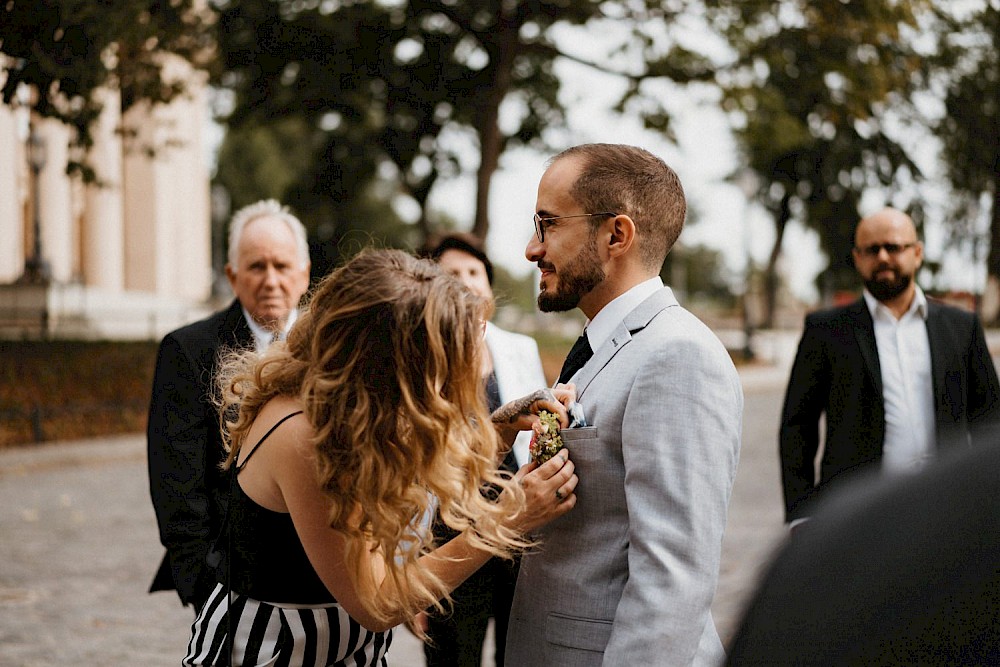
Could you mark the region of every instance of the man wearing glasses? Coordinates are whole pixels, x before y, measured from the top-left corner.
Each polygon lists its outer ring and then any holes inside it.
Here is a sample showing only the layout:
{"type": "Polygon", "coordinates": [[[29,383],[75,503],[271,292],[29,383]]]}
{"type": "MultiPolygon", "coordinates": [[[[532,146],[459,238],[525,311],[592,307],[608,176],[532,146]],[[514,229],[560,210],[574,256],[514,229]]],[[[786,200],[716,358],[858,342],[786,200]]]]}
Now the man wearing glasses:
{"type": "Polygon", "coordinates": [[[523,556],[511,614],[506,660],[509,665],[573,667],[608,665],[719,665],[724,654],[710,611],[717,582],[728,504],[739,453],[743,398],[739,377],[726,350],[709,329],[681,305],[659,277],[663,261],[682,230],[686,207],[684,193],[676,173],[650,152],[627,145],[589,144],[569,149],[554,158],[538,185],[534,235],[526,248],[526,257],[540,268],[538,306],[543,311],[581,310],[588,319],[586,330],[568,356],[559,381],[575,384],[580,410],[573,427],[560,431],[579,476],[575,508],[538,532],[540,545],[523,556]]]}
{"type": "Polygon", "coordinates": [[[850,305],[808,315],[785,397],[779,437],[786,516],[792,527],[809,516],[815,499],[855,472],[877,464],[884,473],[914,472],[947,448],[979,444],[996,445],[994,425],[1000,411],[1000,385],[977,315],[928,299],[913,280],[923,261],[923,247],[910,216],[889,207],[861,220],[855,231],[854,264],[865,286],[862,298],[850,305]],[[819,445],[819,421],[825,413],[826,433],[818,476],[814,467],[819,445]]]}

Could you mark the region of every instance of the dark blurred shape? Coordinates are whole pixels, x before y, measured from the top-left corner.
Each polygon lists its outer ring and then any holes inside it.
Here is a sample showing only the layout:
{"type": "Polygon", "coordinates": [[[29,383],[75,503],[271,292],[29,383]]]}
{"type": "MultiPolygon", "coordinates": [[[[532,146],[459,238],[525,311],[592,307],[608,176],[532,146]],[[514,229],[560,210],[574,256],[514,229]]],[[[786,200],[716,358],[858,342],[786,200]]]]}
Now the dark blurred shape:
{"type": "Polygon", "coordinates": [[[769,571],[747,612],[729,653],[728,665],[999,665],[1000,657],[1000,449],[994,446],[963,450],[916,475],[880,481],[873,475],[865,476],[828,498],[811,521],[798,528],[769,571]]]}

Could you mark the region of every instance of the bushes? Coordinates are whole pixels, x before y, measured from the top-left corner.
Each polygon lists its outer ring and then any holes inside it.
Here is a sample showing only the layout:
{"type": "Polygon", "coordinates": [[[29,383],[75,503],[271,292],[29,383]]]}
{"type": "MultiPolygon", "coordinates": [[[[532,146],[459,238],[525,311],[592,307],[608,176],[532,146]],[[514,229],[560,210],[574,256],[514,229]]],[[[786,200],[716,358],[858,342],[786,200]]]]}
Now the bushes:
{"type": "Polygon", "coordinates": [[[144,431],[145,427],[157,346],[157,342],[0,341],[0,447],[32,443],[41,440],[61,440],[144,431]]]}

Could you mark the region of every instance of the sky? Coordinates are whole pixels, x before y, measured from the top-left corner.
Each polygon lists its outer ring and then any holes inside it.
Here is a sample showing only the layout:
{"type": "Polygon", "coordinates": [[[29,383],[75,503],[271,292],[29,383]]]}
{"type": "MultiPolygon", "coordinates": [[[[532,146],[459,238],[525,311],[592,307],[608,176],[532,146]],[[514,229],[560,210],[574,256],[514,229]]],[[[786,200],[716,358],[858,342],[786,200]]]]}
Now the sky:
{"type": "MultiPolygon", "coordinates": [[[[671,96],[677,145],[670,142],[661,134],[644,129],[637,118],[618,115],[610,110],[624,86],[621,80],[569,61],[560,61],[556,67],[563,83],[562,99],[568,111],[567,128],[552,132],[551,139],[561,147],[590,142],[626,143],[641,146],[661,157],[678,172],[688,198],[689,217],[679,243],[691,246],[703,245],[720,251],[736,282],[745,272],[748,251],[756,267],[764,266],[770,253],[775,233],[772,219],[760,206],[748,201],[738,187],[727,179],[739,166],[737,150],[724,114],[704,95],[665,90],[663,94],[671,96]]],[[[531,234],[537,185],[550,155],[522,149],[504,154],[492,185],[490,208],[491,229],[486,243],[492,260],[520,277],[536,270],[524,257],[524,248],[531,234]]],[[[937,157],[938,145],[934,138],[898,129],[901,142],[922,169],[926,180],[920,187],[927,204],[927,223],[923,238],[926,258],[942,262],[943,270],[934,284],[926,272],[917,278],[923,287],[981,292],[986,279],[983,261],[972,262],[966,253],[944,250],[946,236],[941,224],[949,196],[937,157]]],[[[779,269],[793,295],[809,306],[818,305],[819,295],[813,280],[826,264],[816,233],[793,221],[786,230],[779,269]]],[[[474,214],[476,157],[471,150],[466,177],[437,185],[430,204],[470,227],[474,214]]],[[[890,204],[905,209],[913,192],[902,190],[890,202],[884,192],[870,191],[861,199],[860,212],[864,216],[890,204]]],[[[940,101],[928,100],[927,114],[932,115],[940,101]]],[[[988,221],[984,220],[979,229],[988,230],[988,221]]]]}
{"type": "MultiPolygon", "coordinates": [[[[561,98],[568,113],[567,127],[546,136],[559,148],[587,142],[627,143],[641,146],[660,156],[678,172],[688,197],[689,217],[679,243],[690,246],[703,245],[720,251],[735,280],[744,275],[748,254],[756,266],[765,265],[774,241],[774,223],[764,209],[747,200],[738,187],[726,179],[737,169],[739,158],[726,118],[706,92],[676,90],[665,85],[659,93],[673,113],[673,126],[679,142],[672,144],[661,134],[644,129],[636,117],[621,116],[610,111],[625,86],[623,80],[566,59],[556,61],[556,71],[562,83],[561,98]]],[[[492,259],[520,277],[535,270],[522,254],[533,229],[532,219],[537,185],[550,155],[522,149],[504,154],[492,185],[490,205],[491,230],[486,242],[492,259]]],[[[950,197],[938,158],[939,144],[932,136],[896,126],[893,132],[926,176],[919,193],[926,200],[925,257],[941,262],[943,268],[935,284],[925,272],[917,278],[924,287],[980,292],[985,282],[984,257],[973,261],[968,253],[945,249],[946,235],[941,222],[950,197]]],[[[786,230],[778,269],[793,294],[808,305],[816,305],[819,295],[813,280],[826,264],[816,233],[793,221],[786,230]]],[[[430,202],[470,227],[474,213],[475,189],[474,176],[477,158],[471,149],[465,177],[437,185],[430,202]]],[[[597,45],[615,44],[615,30],[622,41],[627,41],[622,21],[601,24],[599,43],[584,28],[560,26],[554,38],[563,50],[587,60],[597,57],[597,45]]],[[[861,199],[860,214],[865,216],[889,204],[905,209],[915,194],[915,186],[908,191],[905,187],[892,195],[873,190],[861,199]]],[[[725,44],[713,43],[694,17],[676,33],[697,43],[684,45],[716,58],[725,58],[725,44]]],[[[931,118],[944,113],[942,102],[928,95],[921,103],[923,113],[931,118]]],[[[604,60],[620,68],[632,68],[628,54],[610,54],[604,60]]],[[[978,228],[984,233],[989,227],[986,205],[978,228]]],[[[453,141],[474,143],[472,137],[452,137],[453,141]]],[[[960,0],[970,6],[980,0],[960,0]]],[[[891,116],[882,122],[893,124],[891,116]]]]}
{"type": "MultiPolygon", "coordinates": [[[[757,267],[765,264],[774,240],[774,223],[762,208],[747,200],[738,187],[726,179],[737,169],[739,157],[726,119],[706,91],[673,89],[665,85],[659,93],[673,113],[672,123],[679,142],[672,144],[661,134],[644,129],[638,118],[610,111],[626,84],[619,78],[563,58],[554,65],[562,83],[561,98],[567,111],[567,128],[550,130],[546,137],[557,148],[590,142],[626,143],[644,147],[659,156],[678,172],[688,197],[688,221],[679,242],[688,246],[702,245],[721,251],[734,288],[739,288],[749,255],[757,267]]],[[[537,271],[524,257],[524,248],[532,233],[537,185],[550,154],[521,149],[505,152],[493,180],[490,203],[491,227],[486,246],[493,261],[519,277],[537,271]]],[[[945,236],[939,224],[949,197],[947,190],[935,184],[942,182],[933,138],[903,134],[902,142],[928,177],[921,193],[929,202],[925,239],[925,256],[941,262],[944,268],[936,287],[978,292],[985,281],[985,267],[959,252],[943,252],[945,236]]],[[[813,280],[826,263],[816,234],[793,221],[786,231],[778,269],[793,294],[807,305],[816,305],[819,297],[813,280]]],[[[474,216],[476,155],[474,135],[444,132],[439,141],[450,142],[462,157],[464,176],[446,181],[438,180],[429,203],[468,229],[474,216]]],[[[594,58],[594,41],[583,28],[566,27],[556,38],[564,50],[575,50],[582,59],[594,58]]],[[[872,192],[862,199],[861,214],[871,213],[888,203],[882,193],[872,192]]],[[[602,44],[614,44],[614,31],[622,26],[620,22],[601,27],[602,44]]],[[[630,67],[626,56],[607,56],[617,67],[630,67]]],[[[928,100],[927,114],[941,113],[939,100],[928,100]]],[[[501,109],[501,124],[511,121],[504,116],[517,111],[501,109]]],[[[896,205],[906,207],[906,193],[901,193],[896,205]]],[[[699,42],[697,48],[704,53],[711,45],[699,42]]],[[[700,34],[695,25],[687,33],[700,34]]],[[[988,220],[980,228],[988,230],[988,220]]]]}
{"type": "MultiPolygon", "coordinates": [[[[737,154],[724,116],[710,101],[686,95],[682,98],[669,91],[676,114],[673,120],[679,144],[672,144],[661,134],[644,129],[638,118],[620,116],[610,110],[625,84],[619,79],[565,60],[556,64],[563,83],[562,97],[568,111],[567,128],[552,132],[552,140],[563,146],[592,142],[625,143],[643,147],[665,160],[679,174],[689,201],[689,217],[679,242],[691,246],[703,245],[720,250],[734,275],[743,275],[748,247],[757,265],[766,261],[774,239],[773,226],[762,210],[748,204],[739,188],[725,179],[737,167],[737,154]]],[[[532,232],[537,185],[550,155],[524,149],[506,152],[492,183],[490,206],[491,229],[486,243],[492,260],[521,277],[536,270],[524,257],[524,248],[532,232]]],[[[818,297],[811,281],[823,266],[816,235],[796,225],[786,233],[785,245],[799,249],[795,263],[781,266],[795,294],[808,302],[818,297]]],[[[469,164],[469,176],[437,185],[430,203],[470,226],[474,213],[474,158],[469,164]]]]}

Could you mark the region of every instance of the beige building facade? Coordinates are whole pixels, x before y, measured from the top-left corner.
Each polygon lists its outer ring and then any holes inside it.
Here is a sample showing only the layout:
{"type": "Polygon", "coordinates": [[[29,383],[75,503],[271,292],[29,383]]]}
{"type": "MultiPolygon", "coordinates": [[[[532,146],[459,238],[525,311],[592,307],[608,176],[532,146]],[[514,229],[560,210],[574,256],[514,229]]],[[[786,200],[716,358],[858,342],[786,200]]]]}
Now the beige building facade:
{"type": "Polygon", "coordinates": [[[206,137],[208,123],[206,89],[181,61],[168,74],[189,79],[188,94],[168,105],[133,107],[123,116],[117,90],[103,90],[104,113],[93,129],[94,145],[84,159],[96,172],[98,183],[89,185],[65,172],[71,157],[71,129],[59,122],[34,116],[27,104],[0,105],[0,338],[153,339],[210,311],[212,277],[211,256],[210,166],[206,137]]]}

